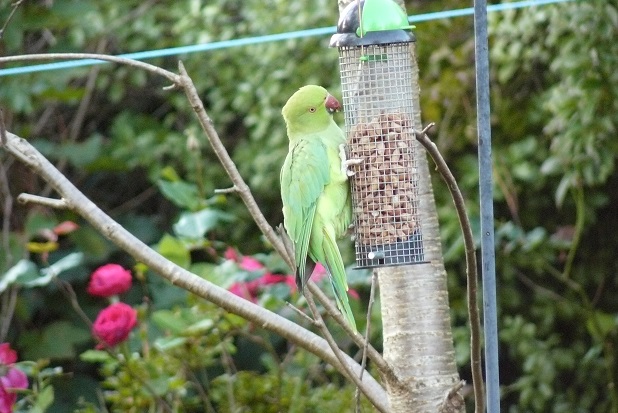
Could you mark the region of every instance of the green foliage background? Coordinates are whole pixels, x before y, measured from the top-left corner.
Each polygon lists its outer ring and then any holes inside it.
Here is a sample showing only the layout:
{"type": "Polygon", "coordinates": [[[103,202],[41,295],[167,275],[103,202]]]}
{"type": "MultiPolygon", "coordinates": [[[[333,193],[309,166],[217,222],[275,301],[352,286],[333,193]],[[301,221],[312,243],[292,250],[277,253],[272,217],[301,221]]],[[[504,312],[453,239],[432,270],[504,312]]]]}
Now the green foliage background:
{"type": "MultiPolygon", "coordinates": [[[[614,1],[582,1],[490,14],[493,139],[502,402],[506,412],[618,412],[618,294],[618,236],[618,176],[616,172],[618,107],[618,9],[614,1]]],[[[213,191],[230,185],[199,129],[183,94],[162,90],[162,80],[126,67],[105,66],[0,77],[0,101],[9,130],[26,138],[57,164],[89,197],[140,238],[195,272],[224,284],[250,275],[220,268],[222,250],[233,245],[245,255],[269,252],[241,203],[234,196],[213,196],[213,191]],[[176,225],[182,217],[198,223],[201,233],[188,234],[176,225]]],[[[0,54],[84,51],[115,54],[334,25],[337,18],[336,2],[323,0],[311,2],[263,1],[119,1],[59,0],[23,3],[0,42],[0,54]]],[[[174,71],[179,57],[193,77],[216,127],[271,224],[281,223],[278,174],[287,146],[280,109],[289,95],[301,85],[317,82],[338,95],[337,51],[327,47],[327,37],[316,37],[155,59],[149,62],[174,71]]],[[[282,343],[187,296],[144,270],[140,283],[126,298],[142,308],[143,336],[163,340],[147,362],[131,356],[132,368],[157,385],[155,394],[171,394],[171,404],[192,392],[172,380],[175,363],[195,350],[194,370],[208,373],[215,407],[228,411],[226,353],[243,367],[243,354],[266,354],[258,365],[245,365],[237,377],[257,387],[252,395],[240,383],[235,390],[237,404],[256,407],[256,400],[299,370],[307,372],[316,361],[282,343]],[[170,331],[161,314],[177,317],[188,310],[215,321],[204,330],[170,331]],[[239,338],[248,334],[270,343],[257,350],[239,338]],[[292,361],[279,367],[274,355],[290,354],[292,361]],[[146,371],[169,365],[170,371],[146,371]],[[172,352],[182,344],[182,358],[172,352]],[[213,349],[207,356],[199,352],[205,347],[213,349]]],[[[478,223],[473,41],[472,19],[464,17],[416,24],[423,120],[438,122],[433,136],[463,189],[474,225],[478,223]]],[[[87,330],[56,284],[30,288],[24,283],[19,289],[16,311],[5,339],[15,343],[23,360],[46,359],[73,375],[49,378],[56,389],[72,389],[64,402],[57,396],[50,411],[65,411],[84,394],[83,411],[95,408],[97,388],[121,389],[123,374],[111,374],[117,366],[105,354],[89,353],[81,360],[76,356],[93,345],[87,330]]],[[[112,260],[132,267],[136,264],[85,225],[65,239],[47,260],[26,251],[25,243],[64,219],[78,219],[69,213],[15,206],[10,217],[10,247],[0,254],[0,268],[4,274],[23,257],[32,278],[43,267],[81,252],[80,260],[58,276],[73,286],[87,315],[93,318],[102,305],[83,293],[91,269],[112,260]]],[[[457,219],[446,189],[436,176],[434,185],[438,202],[458,360],[462,377],[469,379],[463,251],[457,219]]],[[[340,381],[326,374],[312,372],[305,381],[286,383],[295,389],[278,389],[308,404],[299,411],[346,410],[335,403],[340,381]]],[[[0,153],[12,192],[49,193],[44,184],[0,153]]],[[[470,6],[469,1],[406,1],[409,14],[470,6]]],[[[269,289],[261,300],[273,309],[280,309],[287,293],[269,289]]],[[[272,271],[286,272],[276,257],[258,255],[272,271]]],[[[123,400],[152,399],[152,393],[107,400],[121,410],[123,400]]],[[[351,284],[366,296],[366,279],[356,275],[351,284]]],[[[0,23],[5,21],[11,1],[0,0],[0,23]]]]}

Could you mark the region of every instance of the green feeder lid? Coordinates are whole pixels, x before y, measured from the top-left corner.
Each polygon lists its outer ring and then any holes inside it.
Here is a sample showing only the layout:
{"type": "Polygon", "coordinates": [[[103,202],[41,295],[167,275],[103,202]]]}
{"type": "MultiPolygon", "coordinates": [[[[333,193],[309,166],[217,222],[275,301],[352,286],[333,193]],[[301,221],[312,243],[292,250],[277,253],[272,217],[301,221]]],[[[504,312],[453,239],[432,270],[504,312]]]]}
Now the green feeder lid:
{"type": "Polygon", "coordinates": [[[337,34],[333,35],[330,43],[330,47],[373,45],[379,44],[402,43],[414,42],[415,38],[410,29],[415,28],[409,24],[405,11],[396,3],[392,0],[359,0],[355,0],[342,11],[337,28],[337,34]]]}

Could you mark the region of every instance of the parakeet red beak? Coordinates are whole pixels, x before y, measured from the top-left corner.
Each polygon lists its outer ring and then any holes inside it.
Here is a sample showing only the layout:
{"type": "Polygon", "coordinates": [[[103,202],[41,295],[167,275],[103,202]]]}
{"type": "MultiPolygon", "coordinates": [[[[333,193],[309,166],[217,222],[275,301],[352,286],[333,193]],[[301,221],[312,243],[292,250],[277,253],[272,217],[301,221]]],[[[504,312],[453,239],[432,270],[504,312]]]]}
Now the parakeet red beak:
{"type": "Polygon", "coordinates": [[[325,106],[328,112],[331,113],[341,110],[341,106],[339,102],[336,98],[329,94],[328,94],[325,101],[325,106]]]}

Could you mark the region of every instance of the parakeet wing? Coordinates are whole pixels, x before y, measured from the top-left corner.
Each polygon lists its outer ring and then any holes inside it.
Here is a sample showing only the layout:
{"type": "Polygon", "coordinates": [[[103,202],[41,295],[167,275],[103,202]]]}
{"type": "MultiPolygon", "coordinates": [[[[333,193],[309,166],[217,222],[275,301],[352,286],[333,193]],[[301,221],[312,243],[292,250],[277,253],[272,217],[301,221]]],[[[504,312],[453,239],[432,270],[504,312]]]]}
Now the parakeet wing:
{"type": "Polygon", "coordinates": [[[297,281],[302,282],[302,287],[310,274],[305,274],[305,270],[310,238],[318,200],[325,186],[329,181],[329,170],[327,162],[327,154],[325,146],[317,139],[308,136],[304,139],[300,139],[291,147],[281,172],[281,182],[285,227],[295,247],[295,257],[297,269],[297,281]]]}

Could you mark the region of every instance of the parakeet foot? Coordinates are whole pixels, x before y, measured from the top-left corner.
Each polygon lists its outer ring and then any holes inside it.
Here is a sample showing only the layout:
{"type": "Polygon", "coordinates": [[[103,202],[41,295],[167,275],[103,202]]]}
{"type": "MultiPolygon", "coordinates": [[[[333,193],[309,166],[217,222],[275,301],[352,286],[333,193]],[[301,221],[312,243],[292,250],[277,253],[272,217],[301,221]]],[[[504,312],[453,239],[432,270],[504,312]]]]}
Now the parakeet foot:
{"type": "Polygon", "coordinates": [[[365,159],[347,159],[345,151],[345,145],[341,144],[339,147],[339,153],[341,161],[341,171],[345,176],[350,177],[355,175],[355,172],[349,169],[349,165],[358,165],[362,163],[365,159]]]}

